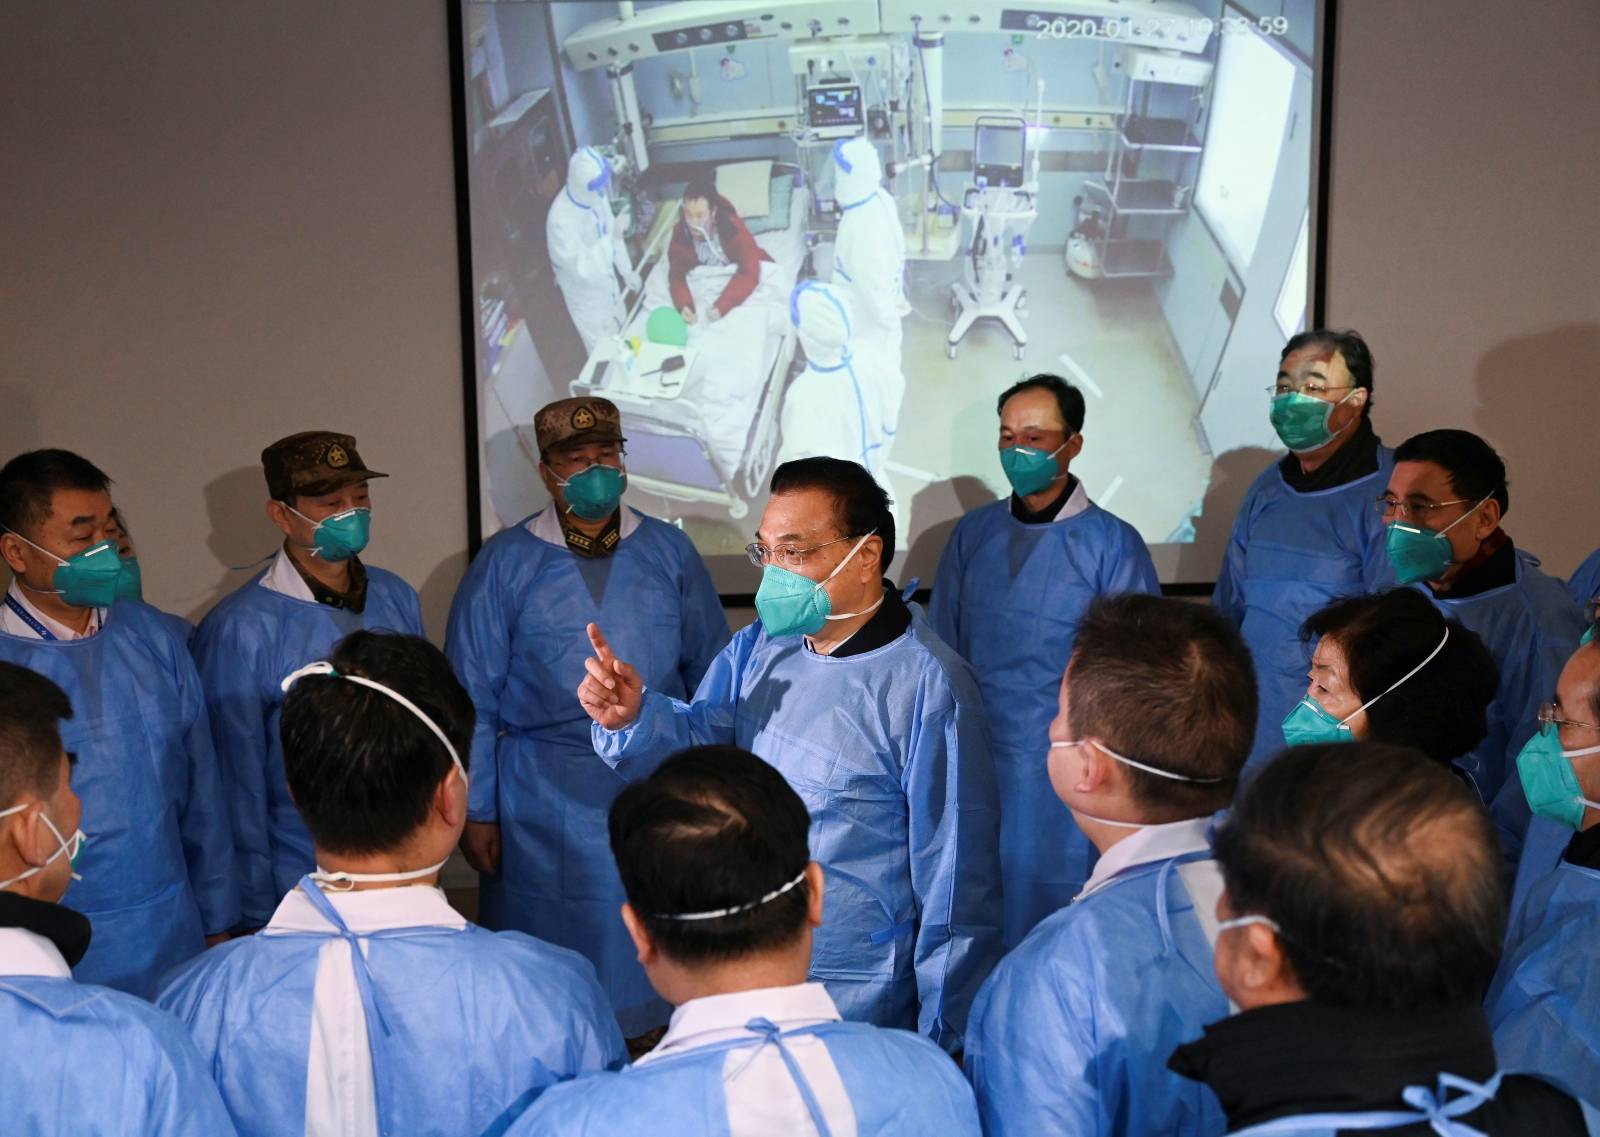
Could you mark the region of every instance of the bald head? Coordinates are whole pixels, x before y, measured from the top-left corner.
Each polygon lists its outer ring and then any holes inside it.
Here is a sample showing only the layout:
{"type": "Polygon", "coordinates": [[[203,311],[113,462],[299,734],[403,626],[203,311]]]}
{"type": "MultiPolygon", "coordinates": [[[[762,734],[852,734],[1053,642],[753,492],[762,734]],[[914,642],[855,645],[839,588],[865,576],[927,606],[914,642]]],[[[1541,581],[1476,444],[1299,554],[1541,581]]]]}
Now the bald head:
{"type": "Polygon", "coordinates": [[[1465,782],[1416,751],[1379,742],[1293,747],[1250,782],[1217,838],[1216,849],[1232,913],[1270,916],[1281,929],[1282,951],[1299,987],[1312,999],[1332,1005],[1410,1010],[1479,1000],[1497,965],[1506,917],[1499,848],[1487,815],[1465,782]]]}

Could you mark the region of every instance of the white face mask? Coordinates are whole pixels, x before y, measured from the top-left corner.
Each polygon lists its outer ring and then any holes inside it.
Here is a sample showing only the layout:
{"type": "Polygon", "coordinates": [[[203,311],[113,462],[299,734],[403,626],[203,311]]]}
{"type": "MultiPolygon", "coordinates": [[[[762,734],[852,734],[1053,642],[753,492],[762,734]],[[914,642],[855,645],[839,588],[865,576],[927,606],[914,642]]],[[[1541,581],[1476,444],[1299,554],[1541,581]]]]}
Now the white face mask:
{"type": "MultiPolygon", "coordinates": [[[[296,670],[281,681],[281,690],[286,694],[297,680],[310,675],[331,676],[378,691],[403,706],[422,722],[445,748],[465,788],[470,785],[467,773],[456,749],[436,722],[412,701],[393,689],[365,677],[340,673],[328,661],[317,661],[296,670]]],[[[316,882],[335,885],[339,890],[348,890],[358,883],[397,883],[429,877],[441,870],[447,859],[425,868],[392,873],[366,873],[328,872],[320,866],[311,875],[316,882]]]]}
{"type": "MultiPolygon", "coordinates": [[[[72,863],[76,861],[86,836],[81,829],[75,830],[71,838],[64,838],[47,813],[41,811],[40,817],[58,843],[58,849],[46,859],[43,865],[30,867],[21,874],[0,883],[0,891],[38,874],[63,856],[67,856],[72,863]]],[[[22,813],[30,807],[22,803],[0,811],[0,818],[22,813]]],[[[82,881],[82,876],[73,871],[72,876],[73,881],[82,881]]]]}

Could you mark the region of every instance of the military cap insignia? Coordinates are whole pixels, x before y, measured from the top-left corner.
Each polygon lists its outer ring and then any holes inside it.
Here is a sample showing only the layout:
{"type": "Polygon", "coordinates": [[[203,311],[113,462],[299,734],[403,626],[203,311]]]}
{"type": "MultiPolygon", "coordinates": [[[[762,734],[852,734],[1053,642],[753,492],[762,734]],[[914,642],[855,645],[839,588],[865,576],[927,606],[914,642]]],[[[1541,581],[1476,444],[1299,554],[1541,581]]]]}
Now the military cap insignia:
{"type": "Polygon", "coordinates": [[[580,431],[585,431],[593,428],[596,423],[595,415],[587,405],[581,405],[572,413],[571,424],[574,429],[580,431]]]}
{"type": "Polygon", "coordinates": [[[326,451],[325,462],[327,466],[336,469],[345,468],[349,463],[349,457],[345,449],[338,444],[334,444],[326,451]]]}

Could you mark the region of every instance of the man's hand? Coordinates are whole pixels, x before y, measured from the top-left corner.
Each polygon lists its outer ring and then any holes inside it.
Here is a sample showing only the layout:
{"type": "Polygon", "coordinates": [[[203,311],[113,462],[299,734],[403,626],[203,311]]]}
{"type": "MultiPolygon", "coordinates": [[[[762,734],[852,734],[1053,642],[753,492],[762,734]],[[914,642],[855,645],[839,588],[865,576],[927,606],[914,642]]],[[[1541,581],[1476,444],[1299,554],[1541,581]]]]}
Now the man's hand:
{"type": "Polygon", "coordinates": [[[624,276],[623,280],[627,291],[638,293],[642,288],[643,282],[639,273],[635,270],[629,269],[624,276]]]}
{"type": "Polygon", "coordinates": [[[639,718],[644,686],[634,667],[615,657],[597,624],[589,623],[587,633],[595,654],[585,660],[587,674],[577,690],[580,703],[593,720],[607,730],[622,730],[639,718]]]}
{"type": "Polygon", "coordinates": [[[679,311],[686,324],[694,324],[696,321],[696,316],[695,309],[691,306],[686,306],[679,311]]]}
{"type": "Polygon", "coordinates": [[[460,847],[470,866],[481,874],[498,876],[500,871],[501,851],[501,832],[498,822],[474,822],[469,820],[466,824],[460,842],[460,847]]]}
{"type": "Polygon", "coordinates": [[[708,316],[708,322],[714,323],[722,318],[722,314],[717,307],[713,306],[709,309],[708,316]]]}

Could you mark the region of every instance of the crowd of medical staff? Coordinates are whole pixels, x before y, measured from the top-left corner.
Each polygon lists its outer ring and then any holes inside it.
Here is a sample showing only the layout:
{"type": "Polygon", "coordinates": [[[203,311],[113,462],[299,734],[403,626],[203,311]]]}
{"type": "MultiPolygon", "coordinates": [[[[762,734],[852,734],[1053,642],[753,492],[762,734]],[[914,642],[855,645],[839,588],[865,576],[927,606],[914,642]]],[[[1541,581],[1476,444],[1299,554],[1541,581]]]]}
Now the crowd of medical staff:
{"type": "MultiPolygon", "coordinates": [[[[626,505],[626,422],[604,398],[562,399],[532,423],[550,504],[486,542],[454,597],[443,652],[426,642],[413,588],[365,560],[376,479],[350,435],[307,430],[262,451],[267,515],[284,540],[269,562],[193,627],[142,602],[137,556],[105,471],[64,449],[28,451],[0,467],[0,551],[13,577],[0,605],[0,1042],[0,1112],[27,1133],[266,1134],[1024,1134],[1600,1134],[1600,858],[1600,643],[1592,642],[1600,552],[1563,584],[1508,536],[1509,475],[1489,442],[1465,430],[1435,429],[1385,447],[1374,424],[1374,359],[1356,332],[1314,330],[1286,343],[1262,407],[1288,451],[1245,494],[1210,605],[1162,597],[1148,549],[1132,526],[1094,503],[1070,467],[1091,440],[1082,393],[1051,374],[1024,379],[998,397],[997,459],[1014,492],[959,519],[924,607],[891,582],[896,518],[868,445],[780,464],[751,545],[757,620],[731,636],[710,575],[683,531],[626,505]],[[476,923],[446,901],[438,875],[457,848],[481,877],[476,923]]],[[[851,327],[829,284],[796,292],[802,334],[851,327]]],[[[880,340],[897,319],[891,297],[855,334],[880,340]]]]}

